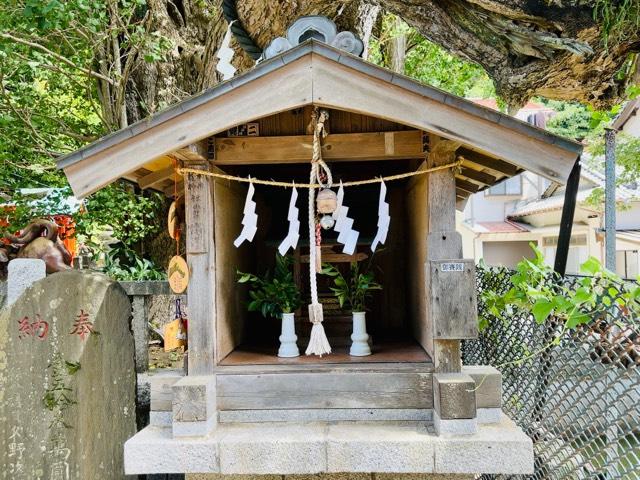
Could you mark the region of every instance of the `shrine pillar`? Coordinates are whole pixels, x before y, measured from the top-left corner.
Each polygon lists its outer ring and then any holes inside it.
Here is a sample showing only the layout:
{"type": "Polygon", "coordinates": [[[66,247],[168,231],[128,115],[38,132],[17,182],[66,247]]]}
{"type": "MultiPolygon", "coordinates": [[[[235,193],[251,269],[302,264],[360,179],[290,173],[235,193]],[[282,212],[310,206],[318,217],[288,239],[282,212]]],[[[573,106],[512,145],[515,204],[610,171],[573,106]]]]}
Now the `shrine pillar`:
{"type": "MultiPolygon", "coordinates": [[[[186,173],[184,179],[186,236],[186,253],[190,276],[187,291],[188,319],[188,374],[173,385],[172,421],[174,437],[207,435],[217,423],[215,375],[216,321],[216,264],[215,259],[213,178],[202,175],[186,173]]],[[[183,160],[185,168],[209,171],[211,167],[207,157],[206,141],[188,147],[194,153],[183,160]]]]}
{"type": "MultiPolygon", "coordinates": [[[[474,261],[462,258],[462,237],[456,230],[455,214],[456,210],[456,190],[455,169],[447,168],[427,174],[427,254],[425,267],[428,351],[434,362],[433,390],[434,394],[434,424],[438,433],[473,433],[477,430],[476,413],[475,383],[472,377],[462,372],[461,340],[477,337],[477,310],[474,261]]],[[[430,147],[427,159],[427,169],[456,162],[456,151],[460,143],[441,139],[432,135],[429,140],[430,147]]]]}

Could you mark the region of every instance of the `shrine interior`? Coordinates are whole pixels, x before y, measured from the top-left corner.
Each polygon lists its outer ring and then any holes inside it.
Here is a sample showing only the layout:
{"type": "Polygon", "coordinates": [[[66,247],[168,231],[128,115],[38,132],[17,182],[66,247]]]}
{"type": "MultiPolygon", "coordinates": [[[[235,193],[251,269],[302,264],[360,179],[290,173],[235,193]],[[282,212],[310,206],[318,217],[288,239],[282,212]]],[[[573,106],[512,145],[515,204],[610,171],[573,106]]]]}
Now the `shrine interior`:
{"type": "MultiPolygon", "coordinates": [[[[287,234],[289,223],[287,219],[291,189],[257,185],[254,196],[257,206],[258,230],[253,241],[236,248],[233,243],[241,228],[242,213],[247,185],[216,178],[214,186],[216,250],[217,276],[218,296],[218,364],[223,365],[254,364],[406,362],[430,362],[429,357],[420,343],[420,332],[424,330],[425,314],[418,311],[424,302],[416,285],[424,284],[420,267],[426,258],[426,174],[386,183],[391,220],[387,241],[372,253],[371,244],[377,230],[380,183],[345,188],[344,204],[349,207],[349,217],[354,219],[353,228],[360,233],[356,250],[353,255],[344,254],[333,230],[322,230],[322,262],[329,262],[346,275],[353,260],[374,272],[383,289],[373,291],[367,305],[367,328],[373,353],[367,357],[350,357],[348,353],[352,328],[351,312],[341,307],[332,291],[333,278],[321,274],[317,275],[319,295],[324,311],[324,327],[333,350],[332,354],[324,357],[308,356],[286,359],[276,357],[281,321],[246,311],[249,302],[248,287],[237,283],[237,271],[259,274],[273,270],[278,246],[287,234]]],[[[296,312],[296,332],[301,353],[306,349],[311,329],[307,309],[309,302],[309,246],[307,221],[308,189],[298,188],[297,208],[300,212],[300,238],[296,250],[287,252],[292,257],[294,277],[302,295],[302,306],[296,312]]],[[[326,161],[332,172],[334,189],[342,182],[354,181],[409,172],[417,169],[425,159],[413,158],[376,159],[353,161],[326,161]]],[[[308,183],[309,179],[309,162],[275,162],[253,164],[224,159],[216,165],[224,172],[233,175],[279,181],[308,183]]],[[[404,126],[345,112],[331,111],[329,133],[367,132],[373,129],[404,131],[404,126]]],[[[259,121],[260,136],[269,133],[304,134],[304,111],[286,112],[277,115],[281,120],[277,129],[273,117],[259,121]],[[298,121],[295,126],[281,126],[293,119],[298,121]],[[273,131],[263,130],[266,123],[273,131]]],[[[216,137],[216,145],[224,145],[222,138],[230,138],[224,135],[216,137]]]]}

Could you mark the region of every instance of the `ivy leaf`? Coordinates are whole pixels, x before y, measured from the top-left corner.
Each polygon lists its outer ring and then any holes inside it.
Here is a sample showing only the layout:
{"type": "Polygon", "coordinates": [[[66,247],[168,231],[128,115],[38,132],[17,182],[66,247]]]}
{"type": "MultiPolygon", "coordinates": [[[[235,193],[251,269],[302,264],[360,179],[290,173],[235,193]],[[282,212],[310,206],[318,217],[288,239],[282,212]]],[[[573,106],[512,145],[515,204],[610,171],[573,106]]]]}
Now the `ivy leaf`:
{"type": "Polygon", "coordinates": [[[544,322],[547,319],[554,307],[554,304],[546,299],[542,298],[536,301],[532,308],[532,313],[537,323],[540,324],[544,322]]]}
{"type": "Polygon", "coordinates": [[[588,275],[595,275],[602,271],[602,266],[600,262],[594,257],[589,257],[586,262],[585,262],[580,266],[580,270],[584,273],[588,275]]]}
{"type": "Polygon", "coordinates": [[[577,310],[575,307],[574,309],[569,315],[566,321],[566,328],[572,329],[581,324],[587,323],[591,320],[590,316],[577,310]]]}

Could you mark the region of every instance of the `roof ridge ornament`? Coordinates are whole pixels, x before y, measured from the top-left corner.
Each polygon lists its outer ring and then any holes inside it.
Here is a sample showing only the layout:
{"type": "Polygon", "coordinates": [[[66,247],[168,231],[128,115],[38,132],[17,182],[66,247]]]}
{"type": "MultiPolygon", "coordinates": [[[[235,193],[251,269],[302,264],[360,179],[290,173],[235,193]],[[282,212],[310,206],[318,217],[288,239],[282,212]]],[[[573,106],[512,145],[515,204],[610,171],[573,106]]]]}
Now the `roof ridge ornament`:
{"type": "Polygon", "coordinates": [[[265,60],[276,56],[312,38],[357,56],[361,56],[364,50],[364,45],[361,39],[356,35],[349,31],[344,31],[338,32],[335,23],[327,17],[317,15],[315,16],[304,16],[297,19],[287,30],[286,37],[278,37],[272,40],[263,53],[262,59],[265,60]]]}

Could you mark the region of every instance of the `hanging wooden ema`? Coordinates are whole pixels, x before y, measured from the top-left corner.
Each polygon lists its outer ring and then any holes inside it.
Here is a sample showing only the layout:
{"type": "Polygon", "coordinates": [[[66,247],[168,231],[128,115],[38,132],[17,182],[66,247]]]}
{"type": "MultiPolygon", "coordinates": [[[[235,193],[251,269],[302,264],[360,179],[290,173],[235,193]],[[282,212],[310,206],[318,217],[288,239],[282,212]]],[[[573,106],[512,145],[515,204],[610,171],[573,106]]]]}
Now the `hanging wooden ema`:
{"type": "Polygon", "coordinates": [[[175,302],[175,313],[174,320],[165,325],[164,330],[164,351],[170,351],[187,345],[187,337],[186,333],[187,325],[187,320],[181,305],[181,301],[178,297],[175,302]]]}
{"type": "Polygon", "coordinates": [[[190,275],[186,261],[181,256],[177,255],[172,257],[169,263],[168,274],[168,279],[171,290],[175,293],[178,294],[184,293],[188,285],[190,275]]]}
{"type": "MultiPolygon", "coordinates": [[[[168,219],[168,232],[171,238],[175,240],[176,244],[176,255],[170,259],[168,269],[168,279],[171,290],[175,293],[180,294],[184,292],[188,285],[190,275],[187,263],[180,254],[181,225],[184,218],[184,196],[177,194],[177,170],[174,174],[174,200],[169,208],[168,219]]],[[[175,159],[174,161],[174,170],[177,167],[175,159]]]]}

